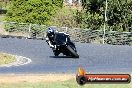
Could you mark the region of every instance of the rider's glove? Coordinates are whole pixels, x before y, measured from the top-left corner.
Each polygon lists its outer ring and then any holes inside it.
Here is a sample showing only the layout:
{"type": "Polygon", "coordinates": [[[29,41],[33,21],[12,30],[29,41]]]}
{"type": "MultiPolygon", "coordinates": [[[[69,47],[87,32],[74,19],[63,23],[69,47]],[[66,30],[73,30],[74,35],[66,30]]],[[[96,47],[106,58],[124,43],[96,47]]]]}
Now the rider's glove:
{"type": "Polygon", "coordinates": [[[48,40],[50,39],[46,38],[44,39],[48,40]]]}
{"type": "Polygon", "coordinates": [[[50,48],[54,48],[54,45],[50,45],[49,44],[50,48]]]}

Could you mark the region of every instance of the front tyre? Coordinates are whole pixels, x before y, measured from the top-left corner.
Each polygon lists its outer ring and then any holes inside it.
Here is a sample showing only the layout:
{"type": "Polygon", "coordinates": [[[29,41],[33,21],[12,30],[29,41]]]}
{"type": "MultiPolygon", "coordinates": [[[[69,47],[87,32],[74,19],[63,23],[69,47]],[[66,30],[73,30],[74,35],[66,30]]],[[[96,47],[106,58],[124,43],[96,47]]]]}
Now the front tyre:
{"type": "Polygon", "coordinates": [[[71,55],[75,58],[79,58],[79,56],[75,50],[76,49],[73,49],[69,44],[67,47],[68,51],[70,51],[71,55]]]}

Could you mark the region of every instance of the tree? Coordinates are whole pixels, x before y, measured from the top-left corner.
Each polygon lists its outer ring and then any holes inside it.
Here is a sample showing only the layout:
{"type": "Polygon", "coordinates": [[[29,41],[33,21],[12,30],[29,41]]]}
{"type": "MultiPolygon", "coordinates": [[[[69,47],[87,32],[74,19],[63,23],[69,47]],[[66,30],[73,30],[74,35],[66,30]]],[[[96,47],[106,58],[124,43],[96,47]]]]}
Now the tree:
{"type": "Polygon", "coordinates": [[[113,29],[111,30],[122,31],[129,31],[129,28],[132,27],[132,22],[131,24],[132,20],[132,14],[131,16],[132,12],[132,1],[130,0],[123,0],[125,1],[119,0],[114,0],[116,1],[111,1],[111,3],[109,3],[109,7],[108,10],[109,8],[108,15],[108,24],[110,27],[111,25],[113,29]]]}
{"type": "Polygon", "coordinates": [[[52,16],[57,12],[58,8],[61,8],[63,4],[63,0],[11,0],[11,3],[7,12],[7,16],[6,20],[9,21],[21,22],[26,23],[30,23],[45,24],[49,24],[49,23],[51,16],[52,16]]]}
{"type": "Polygon", "coordinates": [[[89,28],[95,30],[100,29],[101,26],[103,22],[103,18],[104,14],[103,16],[104,6],[104,0],[82,0],[82,2],[83,10],[79,12],[76,14],[80,13],[78,14],[81,15],[76,17],[80,17],[76,19],[80,19],[79,18],[81,19],[78,21],[82,21],[81,22],[77,22],[82,24],[80,26],[85,28],[89,28]]]}
{"type": "MultiPolygon", "coordinates": [[[[108,9],[107,14],[108,20],[107,22],[108,26],[108,30],[119,31],[129,31],[130,28],[132,28],[132,0],[108,0],[108,9]]],[[[82,2],[83,10],[78,13],[81,13],[81,15],[76,17],[82,18],[81,19],[80,22],[81,23],[81,27],[93,29],[101,29],[102,26],[105,20],[104,19],[105,4],[105,0],[82,0],[82,2]]]]}

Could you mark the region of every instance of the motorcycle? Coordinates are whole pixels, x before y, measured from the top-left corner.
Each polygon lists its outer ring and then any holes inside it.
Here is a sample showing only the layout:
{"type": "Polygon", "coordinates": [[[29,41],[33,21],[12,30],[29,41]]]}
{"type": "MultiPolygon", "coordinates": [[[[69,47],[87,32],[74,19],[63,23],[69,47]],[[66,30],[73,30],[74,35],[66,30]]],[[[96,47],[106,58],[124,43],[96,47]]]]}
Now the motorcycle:
{"type": "Polygon", "coordinates": [[[68,35],[64,33],[56,33],[55,36],[54,40],[55,42],[55,47],[52,48],[54,55],[57,56],[61,53],[63,53],[63,55],[75,57],[73,58],[79,58],[79,54],[78,56],[77,51],[74,43],[72,42],[71,41],[69,35],[68,35]]]}

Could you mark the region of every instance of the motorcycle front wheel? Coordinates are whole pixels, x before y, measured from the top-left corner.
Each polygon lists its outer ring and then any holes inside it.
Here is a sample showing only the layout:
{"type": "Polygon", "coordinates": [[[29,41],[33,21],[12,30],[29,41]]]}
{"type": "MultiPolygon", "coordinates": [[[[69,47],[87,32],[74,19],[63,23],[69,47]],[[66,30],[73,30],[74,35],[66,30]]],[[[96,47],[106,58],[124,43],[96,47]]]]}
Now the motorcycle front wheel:
{"type": "Polygon", "coordinates": [[[79,58],[79,56],[75,50],[76,49],[73,49],[69,44],[67,47],[68,51],[70,51],[70,52],[72,56],[72,57],[77,58],[79,58]]]}

